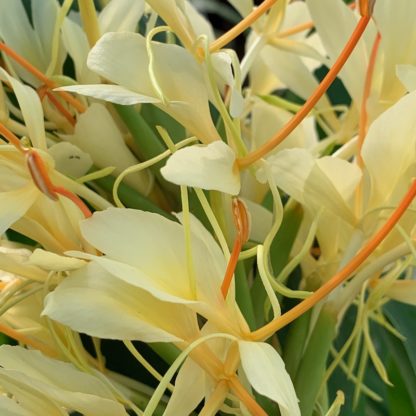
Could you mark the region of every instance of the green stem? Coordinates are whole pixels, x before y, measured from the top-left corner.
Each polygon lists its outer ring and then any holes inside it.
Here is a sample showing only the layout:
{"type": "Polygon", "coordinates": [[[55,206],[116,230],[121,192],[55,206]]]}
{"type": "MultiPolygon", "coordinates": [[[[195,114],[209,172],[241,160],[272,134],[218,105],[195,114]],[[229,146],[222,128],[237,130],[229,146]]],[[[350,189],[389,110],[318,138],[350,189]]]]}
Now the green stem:
{"type": "Polygon", "coordinates": [[[235,277],[236,299],[239,306],[251,330],[255,330],[256,324],[253,306],[252,300],[250,294],[250,288],[248,283],[246,271],[243,262],[238,262],[235,271],[235,277]]]}
{"type": "Polygon", "coordinates": [[[336,333],[336,326],[337,322],[336,311],[330,303],[324,305],[320,313],[297,371],[294,384],[300,403],[300,407],[302,416],[311,416],[318,396],[321,380],[325,374],[326,364],[332,343],[336,333]]]}

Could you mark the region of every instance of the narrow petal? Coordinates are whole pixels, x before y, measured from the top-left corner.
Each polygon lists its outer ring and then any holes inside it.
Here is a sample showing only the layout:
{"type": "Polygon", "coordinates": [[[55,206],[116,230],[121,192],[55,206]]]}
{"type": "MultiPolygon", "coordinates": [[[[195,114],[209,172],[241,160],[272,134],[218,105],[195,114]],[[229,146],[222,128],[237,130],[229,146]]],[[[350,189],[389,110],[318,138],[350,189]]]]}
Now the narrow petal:
{"type": "Polygon", "coordinates": [[[240,182],[239,173],[235,166],[235,154],[233,150],[222,141],[217,141],[206,146],[190,146],[179,150],[172,155],[168,160],[165,166],[160,170],[165,179],[179,185],[185,185],[210,190],[216,190],[233,195],[238,195],[240,188],[240,182]]]}
{"type": "Polygon", "coordinates": [[[409,92],[416,90],[416,66],[410,65],[397,65],[396,68],[396,74],[397,76],[405,87],[409,92]]]}
{"type": "Polygon", "coordinates": [[[205,372],[190,358],[188,358],[179,371],[175,381],[175,387],[165,411],[164,416],[190,415],[204,397],[205,391],[205,372]]]}
{"type": "Polygon", "coordinates": [[[293,416],[300,415],[300,411],[294,387],[289,375],[285,369],[285,365],[282,359],[275,349],[271,345],[264,343],[258,343],[243,341],[239,341],[239,346],[241,358],[241,364],[249,382],[257,392],[269,398],[278,403],[282,416],[293,416]]]}
{"type": "Polygon", "coordinates": [[[392,299],[401,302],[416,306],[416,280],[398,280],[390,287],[386,293],[387,296],[392,299]]]}

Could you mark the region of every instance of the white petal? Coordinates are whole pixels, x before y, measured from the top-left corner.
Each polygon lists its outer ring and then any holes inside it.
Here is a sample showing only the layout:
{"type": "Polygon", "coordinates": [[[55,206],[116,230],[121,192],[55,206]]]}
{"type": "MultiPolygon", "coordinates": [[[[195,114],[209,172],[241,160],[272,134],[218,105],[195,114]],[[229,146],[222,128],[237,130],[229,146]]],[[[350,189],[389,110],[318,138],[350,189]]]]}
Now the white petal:
{"type": "Polygon", "coordinates": [[[123,87],[117,85],[101,84],[95,85],[84,85],[68,86],[57,88],[55,90],[60,90],[69,91],[107,101],[123,105],[131,105],[141,103],[156,103],[160,101],[158,98],[137,93],[123,87]]]}
{"type": "Polygon", "coordinates": [[[282,359],[275,349],[271,345],[264,343],[258,343],[243,341],[239,341],[239,345],[242,367],[250,383],[257,392],[269,398],[278,403],[282,416],[293,416],[300,415],[300,411],[294,387],[289,375],[285,369],[285,365],[282,359]]]}
{"type": "Polygon", "coordinates": [[[78,178],[85,174],[91,167],[93,163],[89,154],[84,152],[78,147],[70,143],[61,142],[53,145],[48,149],[49,154],[52,156],[55,162],[55,166],[57,170],[67,176],[78,178]]]}
{"type": "Polygon", "coordinates": [[[5,396],[0,396],[0,410],[2,415],[7,416],[34,416],[32,412],[26,410],[13,400],[5,396]]]}
{"type": "Polygon", "coordinates": [[[410,65],[397,65],[396,70],[396,74],[399,79],[409,92],[416,90],[416,66],[410,65]]]}
{"type": "Polygon", "coordinates": [[[143,13],[144,9],[144,0],[111,0],[106,6],[99,15],[99,24],[102,33],[123,31],[134,32],[143,13]]]}
{"type": "Polygon", "coordinates": [[[4,192],[0,192],[0,235],[4,233],[9,227],[25,214],[35,201],[39,194],[39,192],[33,184],[30,183],[26,186],[12,191],[4,192]]]}
{"type": "Polygon", "coordinates": [[[392,107],[383,113],[378,119],[373,122],[368,131],[362,150],[362,156],[371,180],[371,194],[369,208],[385,204],[393,193],[403,195],[410,183],[412,174],[409,170],[414,164],[416,148],[416,121],[411,111],[416,105],[416,91],[405,96],[392,107]]]}
{"type": "Polygon", "coordinates": [[[68,271],[75,270],[84,266],[86,262],[82,260],[63,256],[50,252],[46,251],[42,249],[35,249],[29,258],[27,264],[33,265],[45,270],[52,271],[68,271]]]}
{"type": "MultiPolygon", "coordinates": [[[[154,60],[154,75],[167,103],[157,105],[182,124],[192,133],[205,142],[210,142],[220,138],[213,124],[208,103],[208,95],[201,65],[197,63],[192,54],[185,49],[176,45],[152,42],[151,47],[154,60]]],[[[149,55],[144,37],[138,34],[125,33],[109,33],[101,37],[88,56],[88,66],[103,77],[136,93],[151,97],[156,97],[157,93],[151,81],[149,71],[149,55]]]]}
{"type": "Polygon", "coordinates": [[[240,182],[239,173],[235,166],[235,154],[231,148],[221,141],[217,141],[206,146],[190,146],[179,150],[172,155],[168,160],[165,166],[160,170],[165,179],[179,185],[185,185],[210,190],[216,190],[234,195],[238,195],[240,188],[240,182]]]}
{"type": "Polygon", "coordinates": [[[13,347],[4,345],[0,349],[0,358],[2,378],[9,378],[12,393],[18,396],[20,392],[13,389],[13,384],[20,384],[21,390],[25,390],[25,383],[28,391],[37,392],[39,396],[43,395],[51,401],[62,406],[93,416],[127,416],[123,406],[116,401],[114,396],[107,386],[97,378],[89,374],[84,373],[76,369],[71,364],[65,363],[43,356],[40,352],[27,350],[20,347],[13,347]]]}
{"type": "MultiPolygon", "coordinates": [[[[111,166],[115,167],[114,173],[117,175],[129,167],[139,163],[137,159],[125,143],[121,132],[110,113],[103,104],[95,103],[88,107],[84,113],[79,116],[75,130],[74,135],[64,137],[70,142],[89,154],[97,167],[104,168],[111,166]],[[105,147],[105,151],[101,150],[105,147]]],[[[148,172],[137,172],[126,177],[125,182],[134,189],[145,195],[149,193],[151,183],[148,172]]]]}
{"type": "Polygon", "coordinates": [[[188,358],[179,371],[175,381],[175,387],[164,413],[165,416],[190,415],[203,398],[205,391],[205,372],[190,358],[188,358]]]}
{"type": "Polygon", "coordinates": [[[8,74],[4,69],[0,68],[0,79],[11,84],[19,104],[26,125],[29,133],[29,137],[33,144],[33,146],[46,151],[46,141],[43,116],[43,112],[40,100],[35,91],[30,87],[23,84],[8,74]]]}
{"type": "Polygon", "coordinates": [[[102,338],[140,340],[146,342],[175,342],[195,336],[197,332],[196,315],[183,306],[159,301],[148,293],[134,286],[130,285],[111,275],[95,263],[90,263],[86,268],[75,271],[58,286],[56,290],[46,297],[43,314],[68,326],[77,331],[102,338]]]}

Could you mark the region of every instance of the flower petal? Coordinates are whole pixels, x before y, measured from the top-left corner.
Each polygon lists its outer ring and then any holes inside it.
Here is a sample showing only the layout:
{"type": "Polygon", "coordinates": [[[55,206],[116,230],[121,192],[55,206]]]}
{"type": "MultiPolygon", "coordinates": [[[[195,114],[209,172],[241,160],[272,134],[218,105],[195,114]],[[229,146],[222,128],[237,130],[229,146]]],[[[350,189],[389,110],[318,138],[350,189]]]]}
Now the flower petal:
{"type": "Polygon", "coordinates": [[[144,11],[144,0],[112,0],[104,7],[99,16],[99,25],[102,33],[111,32],[122,32],[120,31],[133,32],[136,30],[139,21],[144,11]]]}
{"type": "Polygon", "coordinates": [[[293,416],[300,415],[300,411],[294,387],[289,375],[285,369],[285,365],[282,359],[275,349],[270,344],[243,341],[239,341],[239,346],[241,358],[241,363],[245,374],[250,383],[257,392],[269,398],[278,403],[282,416],[293,416]]]}
{"type": "Polygon", "coordinates": [[[102,338],[140,340],[144,342],[177,342],[184,338],[193,337],[198,331],[195,314],[183,306],[160,301],[141,289],[124,282],[110,274],[96,263],[90,263],[87,267],[75,271],[58,286],[56,290],[46,297],[43,314],[78,331],[102,338]]]}
{"type": "Polygon", "coordinates": [[[235,166],[235,154],[231,148],[221,141],[217,141],[206,146],[190,146],[176,151],[168,160],[165,166],[161,169],[161,173],[165,179],[176,184],[196,187],[208,190],[216,190],[234,195],[238,195],[240,188],[240,182],[239,173],[235,166]]]}

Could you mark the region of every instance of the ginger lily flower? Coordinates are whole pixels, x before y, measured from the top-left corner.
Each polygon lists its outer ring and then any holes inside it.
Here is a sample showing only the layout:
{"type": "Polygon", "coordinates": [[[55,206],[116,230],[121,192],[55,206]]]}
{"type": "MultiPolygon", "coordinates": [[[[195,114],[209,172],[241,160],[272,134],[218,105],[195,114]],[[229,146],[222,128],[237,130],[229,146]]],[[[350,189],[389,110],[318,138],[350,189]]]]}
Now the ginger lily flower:
{"type": "Polygon", "coordinates": [[[108,33],[103,36],[92,49],[88,57],[88,67],[102,77],[118,85],[88,85],[70,86],[63,88],[67,91],[71,91],[123,105],[128,105],[140,103],[152,103],[173,117],[195,136],[206,143],[219,139],[219,135],[214,126],[210,113],[207,89],[202,68],[187,50],[176,45],[151,42],[148,46],[144,37],[139,34],[125,33],[108,33]],[[153,62],[149,72],[150,56],[153,62]]]}
{"type": "MultiPolygon", "coordinates": [[[[65,279],[54,291],[47,296],[43,314],[78,331],[104,338],[135,339],[150,342],[173,342],[182,350],[202,336],[197,323],[197,313],[207,320],[208,333],[223,333],[239,342],[239,353],[246,376],[255,389],[276,401],[291,415],[299,414],[295,392],[281,359],[273,348],[249,341],[249,329],[235,302],[233,287],[225,300],[220,290],[226,264],[223,254],[211,235],[193,218],[191,222],[191,246],[186,248],[183,226],[155,214],[127,209],[109,209],[93,215],[90,219],[81,222],[81,229],[85,239],[102,252],[105,256],[92,256],[81,253],[69,253],[92,260],[87,267],[78,270],[65,279]],[[263,381],[265,368],[274,368],[267,377],[268,382],[263,381]],[[255,368],[254,360],[258,360],[259,366],[255,368]],[[126,232],[131,237],[125,240],[126,232]],[[279,385],[270,379],[279,380],[279,385]],[[265,388],[267,383],[274,387],[265,388]]],[[[189,363],[186,368],[203,378],[200,372],[202,367],[212,382],[218,383],[223,376],[221,372],[222,354],[216,355],[214,350],[205,346],[203,355],[196,354],[191,357],[199,367],[189,363]]],[[[205,393],[196,387],[195,397],[179,407],[196,406],[205,393]]],[[[180,397],[189,392],[186,383],[179,382],[176,393],[180,397]]]]}
{"type": "Polygon", "coordinates": [[[69,415],[71,411],[76,411],[93,416],[127,416],[128,414],[123,406],[118,401],[108,382],[103,381],[104,376],[84,373],[75,368],[72,364],[62,362],[43,356],[40,352],[27,350],[17,346],[2,345],[0,349],[0,390],[12,396],[0,398],[0,410],[5,411],[9,414],[26,416],[36,414],[45,414],[53,416],[69,415]]]}

